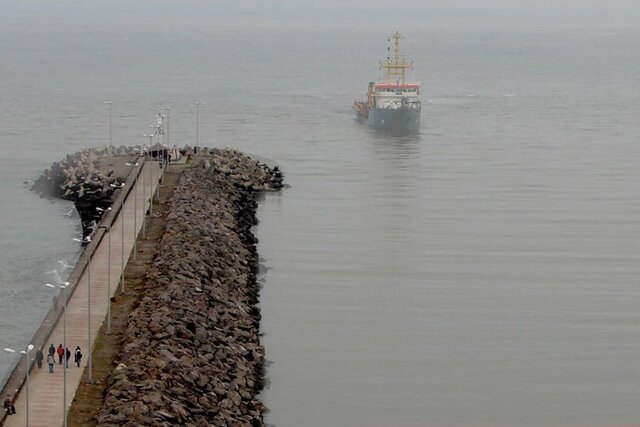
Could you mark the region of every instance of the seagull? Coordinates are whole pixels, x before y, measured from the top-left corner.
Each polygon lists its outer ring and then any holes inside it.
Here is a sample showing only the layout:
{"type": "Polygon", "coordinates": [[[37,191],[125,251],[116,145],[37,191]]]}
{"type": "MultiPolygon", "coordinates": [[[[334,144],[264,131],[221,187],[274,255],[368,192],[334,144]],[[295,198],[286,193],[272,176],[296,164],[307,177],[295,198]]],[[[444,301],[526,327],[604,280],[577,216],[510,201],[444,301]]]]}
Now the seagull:
{"type": "Polygon", "coordinates": [[[88,235],[81,239],[75,238],[72,239],[75,241],[84,244],[90,243],[91,241],[91,237],[88,235]]]}
{"type": "Polygon", "coordinates": [[[121,188],[125,186],[125,184],[123,183],[118,184],[116,183],[112,183],[111,182],[110,187],[115,188],[121,188]]]}
{"type": "Polygon", "coordinates": [[[65,216],[71,216],[74,210],[75,209],[70,209],[69,211],[64,214],[61,215],[65,216]]]}
{"type": "Polygon", "coordinates": [[[73,268],[73,265],[66,264],[64,260],[57,260],[57,262],[61,264],[65,269],[73,268]]]}

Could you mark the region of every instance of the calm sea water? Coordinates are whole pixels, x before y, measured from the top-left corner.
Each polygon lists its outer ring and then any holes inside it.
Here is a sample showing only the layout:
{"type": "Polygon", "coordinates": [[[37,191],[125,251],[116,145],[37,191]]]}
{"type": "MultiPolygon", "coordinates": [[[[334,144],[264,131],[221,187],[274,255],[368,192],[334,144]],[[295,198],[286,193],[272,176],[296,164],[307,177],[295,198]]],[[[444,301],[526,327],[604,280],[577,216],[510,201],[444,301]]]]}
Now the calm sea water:
{"type": "MultiPolygon", "coordinates": [[[[69,152],[108,143],[108,111],[102,100],[113,100],[114,144],[140,145],[160,106],[170,105],[170,143],[195,143],[195,101],[201,101],[199,132],[202,145],[235,147],[279,162],[292,188],[265,197],[260,207],[259,248],[265,270],[261,303],[269,385],[262,396],[269,409],[268,422],[279,427],[300,426],[613,426],[639,422],[640,325],[640,203],[638,196],[640,145],[640,48],[637,30],[505,30],[405,29],[404,47],[416,63],[415,76],[424,83],[423,133],[416,137],[396,139],[379,136],[354,121],[349,106],[378,74],[378,60],[385,56],[388,29],[224,28],[188,31],[0,30],[0,144],[2,148],[0,232],[0,348],[25,346],[53,297],[42,284],[64,278],[80,250],[71,239],[80,234],[78,219],[68,203],[42,200],[27,190],[40,171],[69,152]]],[[[0,352],[0,379],[7,375],[16,358],[0,352]]]]}

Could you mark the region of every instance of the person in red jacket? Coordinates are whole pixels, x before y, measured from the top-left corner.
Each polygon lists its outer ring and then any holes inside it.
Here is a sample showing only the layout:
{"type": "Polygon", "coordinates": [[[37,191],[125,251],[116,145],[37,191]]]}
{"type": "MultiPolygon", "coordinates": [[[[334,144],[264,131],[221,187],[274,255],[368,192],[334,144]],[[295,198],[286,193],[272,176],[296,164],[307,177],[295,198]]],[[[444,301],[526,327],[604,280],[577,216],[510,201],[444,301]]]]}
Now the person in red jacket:
{"type": "Polygon", "coordinates": [[[57,349],[57,353],[59,358],[59,364],[61,365],[65,356],[65,350],[62,345],[60,343],[57,349]]]}

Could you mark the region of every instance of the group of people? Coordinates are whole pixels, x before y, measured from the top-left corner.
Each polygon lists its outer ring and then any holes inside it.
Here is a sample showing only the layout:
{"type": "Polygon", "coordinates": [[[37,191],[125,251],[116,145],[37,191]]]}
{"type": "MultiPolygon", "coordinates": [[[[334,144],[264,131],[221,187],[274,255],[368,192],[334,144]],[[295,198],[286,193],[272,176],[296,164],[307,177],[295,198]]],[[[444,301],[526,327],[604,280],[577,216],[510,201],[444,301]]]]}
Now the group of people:
{"type": "MultiPolygon", "coordinates": [[[[53,373],[57,354],[58,364],[61,365],[64,361],[66,368],[68,368],[68,364],[72,354],[69,348],[64,348],[62,344],[61,344],[56,348],[52,343],[48,349],[48,353],[46,357],[46,362],[49,369],[49,373],[53,373]]],[[[77,346],[74,352],[74,361],[79,368],[80,366],[83,355],[79,346],[77,346]]],[[[38,368],[42,368],[44,357],[42,350],[38,348],[35,358],[38,368]]]]}
{"type": "MultiPolygon", "coordinates": [[[[64,362],[66,367],[68,368],[68,364],[72,353],[68,348],[65,349],[61,343],[57,348],[52,343],[48,349],[48,353],[46,359],[49,369],[49,373],[53,373],[57,355],[58,364],[60,365],[64,362]]],[[[11,395],[7,395],[3,403],[3,405],[7,415],[12,415],[16,413],[14,399],[11,395]]],[[[35,359],[38,368],[42,368],[45,357],[40,347],[36,352],[35,359]]],[[[74,352],[74,361],[79,368],[80,366],[83,355],[80,347],[78,345],[74,352]]]]}

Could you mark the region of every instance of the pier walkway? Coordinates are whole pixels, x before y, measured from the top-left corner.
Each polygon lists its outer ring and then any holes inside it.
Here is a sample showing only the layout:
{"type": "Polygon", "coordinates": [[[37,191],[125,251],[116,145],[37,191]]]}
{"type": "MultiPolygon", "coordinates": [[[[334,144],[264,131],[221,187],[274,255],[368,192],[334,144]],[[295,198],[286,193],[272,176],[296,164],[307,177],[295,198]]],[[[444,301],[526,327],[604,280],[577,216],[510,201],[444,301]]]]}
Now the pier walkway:
{"type": "MultiPolygon", "coordinates": [[[[62,426],[64,419],[64,413],[68,410],[83,373],[90,361],[91,349],[95,342],[96,336],[107,316],[110,300],[121,285],[121,275],[130,257],[135,256],[134,245],[138,234],[142,231],[145,214],[150,208],[150,197],[157,189],[162,171],[157,162],[144,162],[140,159],[139,165],[133,168],[125,185],[132,190],[120,190],[126,197],[116,198],[112,210],[105,215],[91,243],[86,247],[69,279],[66,313],[66,345],[72,353],[66,373],[66,394],[63,365],[57,364],[57,354],[53,373],[48,373],[46,354],[50,343],[56,347],[65,342],[65,327],[64,316],[60,315],[63,310],[59,307],[53,320],[50,312],[34,339],[35,349],[29,354],[32,360],[39,345],[46,357],[40,370],[34,363],[31,369],[28,386],[29,418],[27,424],[27,387],[22,385],[15,401],[17,414],[6,417],[3,425],[0,415],[0,425],[7,427],[27,426],[38,427],[62,426]],[[74,362],[73,353],[77,345],[81,347],[83,354],[80,368],[74,362]]],[[[25,375],[25,360],[22,356],[15,376],[25,375]]],[[[65,291],[61,291],[58,304],[62,305],[65,291]]]]}

